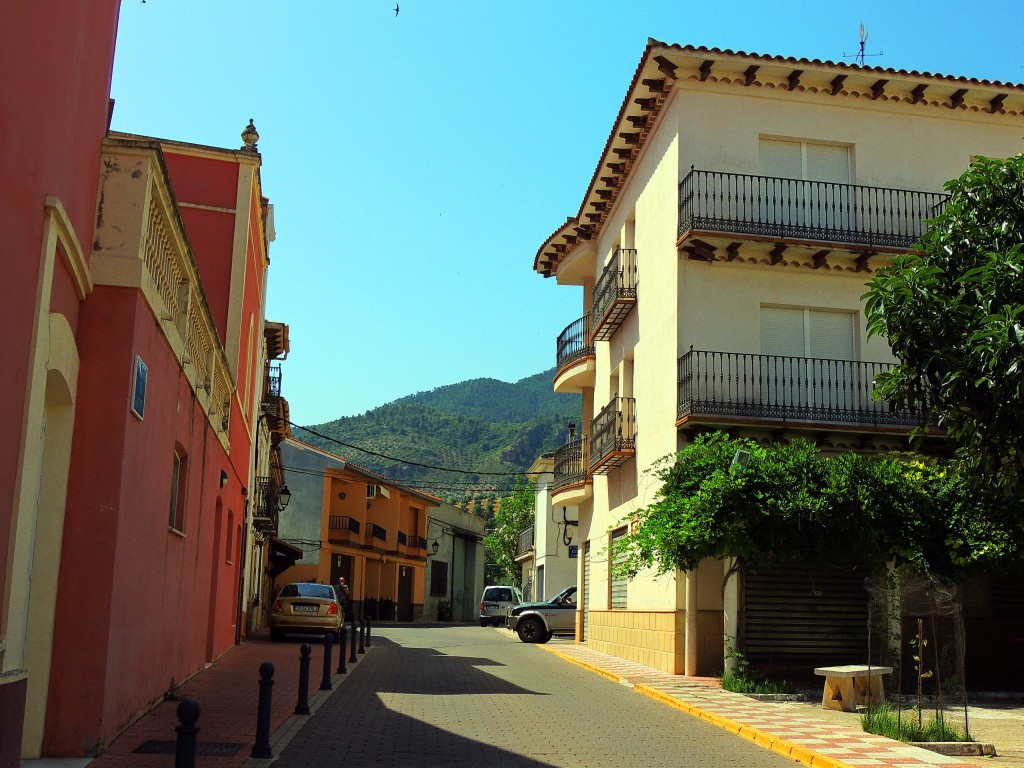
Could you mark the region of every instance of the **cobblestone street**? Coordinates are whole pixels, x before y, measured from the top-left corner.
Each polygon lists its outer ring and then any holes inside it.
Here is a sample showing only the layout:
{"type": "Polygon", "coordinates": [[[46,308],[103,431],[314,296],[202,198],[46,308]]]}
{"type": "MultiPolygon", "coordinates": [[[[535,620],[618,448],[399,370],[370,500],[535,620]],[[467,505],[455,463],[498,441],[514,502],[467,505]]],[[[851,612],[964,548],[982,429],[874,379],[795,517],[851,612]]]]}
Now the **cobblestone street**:
{"type": "Polygon", "coordinates": [[[319,766],[623,766],[741,766],[748,768],[795,765],[793,761],[611,682],[532,646],[521,644],[510,632],[462,626],[443,628],[384,627],[374,638],[373,648],[339,689],[282,751],[275,768],[315,768],[319,766]]]}

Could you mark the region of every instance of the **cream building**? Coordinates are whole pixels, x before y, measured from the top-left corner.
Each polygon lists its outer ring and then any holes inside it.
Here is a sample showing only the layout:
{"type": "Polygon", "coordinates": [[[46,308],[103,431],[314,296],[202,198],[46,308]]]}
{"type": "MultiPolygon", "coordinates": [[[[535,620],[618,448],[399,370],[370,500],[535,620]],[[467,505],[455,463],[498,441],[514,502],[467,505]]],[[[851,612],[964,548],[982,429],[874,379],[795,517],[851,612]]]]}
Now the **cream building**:
{"type": "MultiPolygon", "coordinates": [[[[580,434],[554,454],[552,505],[578,506],[580,611],[577,638],[602,651],[676,673],[709,674],[723,669],[723,636],[741,636],[751,648],[787,648],[772,599],[787,601],[787,572],[723,581],[725,564],[708,560],[695,572],[625,581],[611,575],[608,542],[625,532],[632,512],[652,502],[658,485],[647,470],[702,430],[721,429],[767,441],[808,435],[827,450],[880,450],[903,446],[917,414],[893,412],[871,399],[871,380],[894,360],[883,338],[867,339],[861,297],[868,279],[890,256],[911,249],[929,217],[944,203],[943,183],[963,172],[974,155],[1005,157],[1024,150],[1024,87],[971,79],[666,44],[649,40],[577,213],[540,246],[533,268],[541,274],[583,289],[583,316],[560,334],[555,391],[583,393],[580,434]]],[[[839,609],[852,587],[833,584],[839,609]]],[[[801,609],[795,600],[786,605],[790,621],[801,609]]]]}

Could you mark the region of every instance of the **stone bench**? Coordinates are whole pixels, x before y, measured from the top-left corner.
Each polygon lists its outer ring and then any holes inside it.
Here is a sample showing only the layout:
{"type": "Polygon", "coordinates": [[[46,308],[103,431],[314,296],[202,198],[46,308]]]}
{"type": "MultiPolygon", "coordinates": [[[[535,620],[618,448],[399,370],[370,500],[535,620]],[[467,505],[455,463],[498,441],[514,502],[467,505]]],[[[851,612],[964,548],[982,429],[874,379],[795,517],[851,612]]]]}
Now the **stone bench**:
{"type": "Polygon", "coordinates": [[[863,665],[842,665],[838,666],[816,668],[813,673],[825,677],[822,707],[826,709],[855,712],[858,706],[869,706],[884,703],[884,694],[883,675],[893,672],[891,667],[863,665]]]}

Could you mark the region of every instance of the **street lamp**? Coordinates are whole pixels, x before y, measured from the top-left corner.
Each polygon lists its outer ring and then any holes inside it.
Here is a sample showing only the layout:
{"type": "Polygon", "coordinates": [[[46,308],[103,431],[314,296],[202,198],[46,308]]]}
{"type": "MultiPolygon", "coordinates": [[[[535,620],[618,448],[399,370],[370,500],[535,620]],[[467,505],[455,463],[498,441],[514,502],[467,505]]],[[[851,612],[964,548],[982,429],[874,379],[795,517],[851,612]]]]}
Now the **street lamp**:
{"type": "Polygon", "coordinates": [[[280,509],[285,509],[289,503],[292,495],[286,484],[283,484],[279,490],[278,496],[280,509]]]}
{"type": "Polygon", "coordinates": [[[439,542],[436,538],[431,546],[432,554],[435,555],[438,553],[439,547],[439,542]]]}

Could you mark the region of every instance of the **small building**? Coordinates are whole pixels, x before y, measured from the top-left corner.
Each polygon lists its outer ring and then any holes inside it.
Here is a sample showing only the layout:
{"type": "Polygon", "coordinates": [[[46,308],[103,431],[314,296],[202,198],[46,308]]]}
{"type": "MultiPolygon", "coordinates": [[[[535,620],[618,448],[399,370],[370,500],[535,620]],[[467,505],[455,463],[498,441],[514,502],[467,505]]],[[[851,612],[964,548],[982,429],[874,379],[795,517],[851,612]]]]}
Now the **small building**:
{"type": "Polygon", "coordinates": [[[402,485],[340,457],[293,438],[285,438],[280,445],[282,476],[291,492],[289,504],[280,513],[276,539],[303,552],[292,566],[273,576],[261,592],[265,605],[285,582],[310,581],[334,584],[344,575],[351,591],[355,615],[381,621],[414,622],[422,617],[427,549],[427,511],[440,505],[437,498],[402,485]]]}
{"type": "Polygon", "coordinates": [[[534,483],[535,495],[535,511],[533,524],[521,533],[517,547],[516,561],[522,568],[521,587],[525,600],[540,601],[551,599],[567,587],[577,583],[578,543],[574,538],[578,528],[578,509],[565,503],[557,508],[552,505],[551,490],[554,474],[554,462],[552,454],[545,454],[537,459],[526,472],[534,483]]]}
{"type": "Polygon", "coordinates": [[[483,591],[486,554],[483,542],[486,520],[481,516],[446,503],[442,502],[428,514],[427,535],[428,548],[422,618],[427,621],[447,620],[457,622],[477,621],[479,613],[479,600],[483,591]]]}

